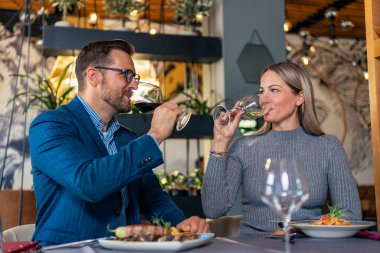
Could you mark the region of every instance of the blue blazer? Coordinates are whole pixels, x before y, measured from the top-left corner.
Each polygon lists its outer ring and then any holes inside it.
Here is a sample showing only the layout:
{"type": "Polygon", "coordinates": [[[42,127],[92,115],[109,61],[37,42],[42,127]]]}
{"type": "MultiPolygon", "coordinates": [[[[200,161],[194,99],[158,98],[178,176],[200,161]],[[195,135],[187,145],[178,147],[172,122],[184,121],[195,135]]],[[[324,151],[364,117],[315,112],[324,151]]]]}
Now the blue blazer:
{"type": "Polygon", "coordinates": [[[140,213],[149,220],[154,216],[161,217],[166,221],[170,221],[174,226],[185,219],[184,215],[161,187],[152,169],[163,163],[162,154],[154,139],[147,135],[137,138],[135,134],[122,127],[115,132],[115,141],[119,152],[114,155],[109,155],[93,123],[78,98],[74,98],[68,105],[62,106],[56,110],[40,114],[32,123],[30,127],[30,146],[33,178],[37,209],[36,228],[33,239],[43,245],[59,244],[88,239],[92,239],[111,235],[106,229],[108,224],[113,228],[129,224],[140,224],[140,213]],[[120,189],[128,186],[128,206],[125,214],[121,212],[122,203],[120,189]]]}

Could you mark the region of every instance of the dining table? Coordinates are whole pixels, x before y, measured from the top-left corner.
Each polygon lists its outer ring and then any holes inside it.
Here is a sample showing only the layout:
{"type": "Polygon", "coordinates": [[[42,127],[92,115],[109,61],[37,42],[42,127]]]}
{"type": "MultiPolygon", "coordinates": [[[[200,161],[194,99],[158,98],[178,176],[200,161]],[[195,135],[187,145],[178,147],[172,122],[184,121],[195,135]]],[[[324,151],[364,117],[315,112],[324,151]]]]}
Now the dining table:
{"type": "MultiPolygon", "coordinates": [[[[193,253],[246,253],[278,253],[282,252],[293,253],[370,253],[380,253],[380,241],[357,237],[341,238],[327,239],[305,237],[304,237],[294,239],[287,249],[283,240],[260,237],[233,237],[229,238],[225,237],[215,237],[200,246],[188,249],[180,252],[193,253]]],[[[141,250],[137,251],[108,249],[101,246],[96,239],[79,245],[76,244],[69,246],[47,249],[42,248],[42,252],[55,253],[72,253],[76,252],[89,253],[95,253],[142,252],[161,252],[158,250],[151,250],[147,251],[141,250]]],[[[165,250],[163,252],[171,252],[165,250]]]]}

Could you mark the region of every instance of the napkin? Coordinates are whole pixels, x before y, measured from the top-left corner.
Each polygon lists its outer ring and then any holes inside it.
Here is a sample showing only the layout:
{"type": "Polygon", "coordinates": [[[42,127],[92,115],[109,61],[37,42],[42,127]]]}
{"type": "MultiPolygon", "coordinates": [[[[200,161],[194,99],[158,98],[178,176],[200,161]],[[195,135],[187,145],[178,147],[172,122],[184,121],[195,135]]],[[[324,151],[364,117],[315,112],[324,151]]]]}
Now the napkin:
{"type": "Polygon", "coordinates": [[[37,250],[41,248],[41,246],[36,242],[22,241],[20,242],[4,242],[2,243],[3,249],[3,253],[29,253],[30,250],[37,250]]]}
{"type": "Polygon", "coordinates": [[[362,230],[355,234],[357,235],[354,236],[365,238],[376,240],[380,240],[380,233],[377,233],[371,232],[367,230],[362,230]]]}

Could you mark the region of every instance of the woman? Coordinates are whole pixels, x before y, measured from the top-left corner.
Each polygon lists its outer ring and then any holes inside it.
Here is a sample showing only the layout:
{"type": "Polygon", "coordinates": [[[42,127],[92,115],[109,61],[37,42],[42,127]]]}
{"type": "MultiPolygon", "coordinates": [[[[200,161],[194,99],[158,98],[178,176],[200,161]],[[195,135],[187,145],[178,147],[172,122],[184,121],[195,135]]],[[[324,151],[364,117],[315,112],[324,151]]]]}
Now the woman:
{"type": "Polygon", "coordinates": [[[269,234],[278,227],[276,221],[280,220],[280,216],[262,202],[260,198],[262,183],[265,179],[264,166],[267,158],[293,158],[302,161],[308,175],[310,188],[310,197],[297,212],[292,215],[292,220],[318,218],[322,213],[322,208],[326,203],[329,191],[333,205],[339,205],[345,213],[345,219],[356,220],[361,220],[361,208],[357,188],[348,163],[343,147],[335,136],[324,134],[319,126],[315,111],[313,92],[311,81],[304,69],[297,64],[286,62],[271,65],[264,70],[261,78],[260,93],[260,103],[265,113],[264,118],[266,126],[254,135],[241,137],[229,145],[243,112],[238,110],[232,111],[230,124],[223,124],[221,119],[216,120],[214,126],[214,137],[210,152],[210,156],[202,189],[202,200],[204,212],[209,218],[215,218],[225,215],[233,205],[240,187],[242,188],[242,219],[240,229],[240,236],[257,236],[269,234]]]}

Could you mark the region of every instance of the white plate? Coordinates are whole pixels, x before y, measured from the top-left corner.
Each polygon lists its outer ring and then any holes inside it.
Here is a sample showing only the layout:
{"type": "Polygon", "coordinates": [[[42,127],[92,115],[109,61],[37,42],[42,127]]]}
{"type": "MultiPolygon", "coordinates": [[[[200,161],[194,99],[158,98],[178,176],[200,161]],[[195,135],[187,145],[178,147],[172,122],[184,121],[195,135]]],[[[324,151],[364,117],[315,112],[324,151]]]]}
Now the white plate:
{"type": "Polygon", "coordinates": [[[109,239],[98,239],[99,244],[104,247],[109,249],[122,250],[146,251],[179,251],[184,250],[202,245],[214,237],[214,233],[201,233],[198,239],[192,240],[188,240],[181,242],[176,241],[156,242],[135,242],[121,241],[109,239]]]}
{"type": "Polygon", "coordinates": [[[292,222],[289,224],[301,230],[302,232],[311,237],[322,238],[343,238],[352,236],[361,230],[369,227],[375,225],[375,222],[363,221],[350,221],[351,225],[336,226],[334,225],[314,225],[310,223],[314,220],[310,220],[306,221],[296,222],[292,222]]]}

